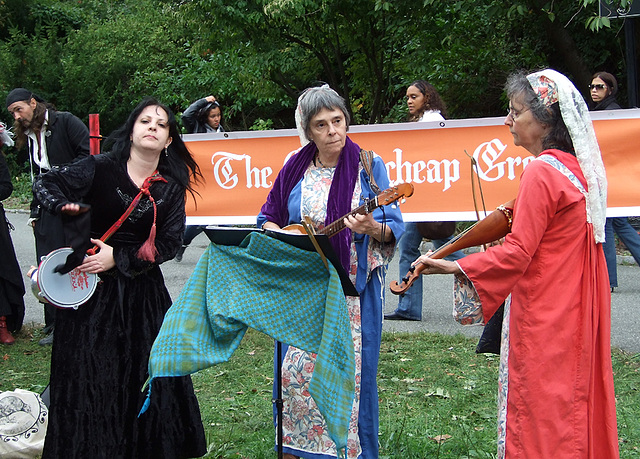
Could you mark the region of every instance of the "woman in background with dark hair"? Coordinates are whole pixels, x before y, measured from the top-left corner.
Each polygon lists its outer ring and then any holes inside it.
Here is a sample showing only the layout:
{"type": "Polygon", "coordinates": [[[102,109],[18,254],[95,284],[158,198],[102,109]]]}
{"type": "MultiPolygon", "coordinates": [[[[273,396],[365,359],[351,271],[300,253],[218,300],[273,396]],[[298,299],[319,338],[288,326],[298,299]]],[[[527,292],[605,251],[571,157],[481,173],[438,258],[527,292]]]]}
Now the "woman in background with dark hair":
{"type": "MultiPolygon", "coordinates": [[[[188,133],[202,133],[225,132],[222,126],[221,121],[222,116],[221,111],[221,107],[214,96],[210,95],[205,98],[200,99],[191,104],[184,112],[182,116],[182,121],[188,133]]],[[[177,262],[181,262],[185,251],[195,237],[204,231],[207,225],[188,225],[183,236],[183,243],[176,254],[175,259],[177,262]]]]}
{"type": "MultiPolygon", "coordinates": [[[[618,286],[617,275],[617,258],[614,232],[620,239],[631,253],[638,265],[640,265],[640,236],[629,222],[627,217],[613,217],[607,218],[605,229],[606,240],[603,245],[608,270],[611,292],[618,286]]],[[[593,75],[591,84],[589,85],[590,93],[593,104],[592,111],[622,109],[616,100],[616,96],[618,91],[618,85],[616,79],[612,74],[605,72],[598,72],[593,75]]]]}
{"type": "MultiPolygon", "coordinates": [[[[406,89],[406,101],[409,114],[409,121],[425,122],[432,121],[444,121],[447,115],[446,106],[440,95],[433,85],[424,80],[416,80],[406,89]]],[[[422,321],[423,293],[422,277],[418,277],[411,288],[399,297],[398,305],[395,311],[384,315],[385,320],[401,320],[422,321]]],[[[413,261],[421,255],[420,246],[423,240],[423,236],[418,228],[418,222],[405,222],[405,232],[398,242],[399,254],[399,272],[402,277],[408,272],[413,261]]],[[[435,250],[448,242],[454,235],[445,238],[432,240],[435,250]]],[[[447,260],[456,260],[464,257],[464,252],[457,251],[446,257],[447,260]]]]}
{"type": "Polygon", "coordinates": [[[446,105],[441,97],[433,85],[424,80],[416,80],[408,87],[406,93],[407,105],[409,113],[409,121],[417,121],[421,122],[434,121],[439,121],[444,120],[447,116],[446,105]]]}
{"type": "Polygon", "coordinates": [[[94,295],[76,310],[60,309],[56,324],[56,337],[52,352],[50,417],[43,458],[160,458],[199,457],[207,451],[197,400],[189,377],[161,378],[153,387],[155,395],[147,412],[137,417],[147,394],[141,390],[147,378],[149,352],[171,302],[159,265],[175,255],[181,244],[185,218],[185,193],[201,175],[198,167],[180,136],[174,115],[167,107],[150,98],[142,101],[130,115],[125,125],[109,137],[104,146],[105,153],[88,158],[41,176],[34,186],[38,198],[50,211],[61,214],[79,226],[86,225],[98,252],[81,260],[78,270],[98,274],[101,280],[94,295]],[[122,224],[107,241],[104,235],[116,221],[122,224]]]}
{"type": "Polygon", "coordinates": [[[182,120],[188,133],[199,133],[226,132],[221,124],[221,107],[214,96],[210,95],[205,98],[200,99],[191,104],[184,112],[182,116],[182,120]]]}
{"type": "Polygon", "coordinates": [[[589,86],[592,103],[592,110],[608,110],[621,109],[621,106],[618,104],[616,99],[618,91],[618,86],[616,78],[611,74],[607,72],[597,72],[592,77],[592,81],[589,86]]]}

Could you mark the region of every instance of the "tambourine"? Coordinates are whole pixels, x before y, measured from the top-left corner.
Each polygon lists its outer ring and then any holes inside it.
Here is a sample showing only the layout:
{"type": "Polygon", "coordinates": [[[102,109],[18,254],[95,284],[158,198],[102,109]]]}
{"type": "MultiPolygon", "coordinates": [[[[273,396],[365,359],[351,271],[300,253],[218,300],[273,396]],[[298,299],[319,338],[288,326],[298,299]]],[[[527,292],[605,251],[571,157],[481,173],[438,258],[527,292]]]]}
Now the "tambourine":
{"type": "Polygon", "coordinates": [[[99,280],[97,274],[80,272],[77,268],[64,275],[54,271],[57,266],[65,263],[68,255],[74,251],[70,248],[60,248],[43,257],[37,269],[32,269],[28,274],[31,279],[31,285],[32,291],[39,301],[50,303],[57,307],[66,309],[71,308],[76,309],[81,305],[88,301],[95,291],[99,280]]]}

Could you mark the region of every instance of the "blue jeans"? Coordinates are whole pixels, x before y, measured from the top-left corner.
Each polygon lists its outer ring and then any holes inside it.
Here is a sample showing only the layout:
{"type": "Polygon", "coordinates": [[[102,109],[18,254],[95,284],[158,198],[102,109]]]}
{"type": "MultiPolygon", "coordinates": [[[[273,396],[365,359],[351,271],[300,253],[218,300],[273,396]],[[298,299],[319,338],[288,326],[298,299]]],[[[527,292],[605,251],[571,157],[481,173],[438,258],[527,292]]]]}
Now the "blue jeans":
{"type": "MultiPolygon", "coordinates": [[[[418,231],[416,222],[407,222],[405,225],[405,231],[399,241],[400,258],[399,261],[399,275],[404,277],[411,267],[411,265],[421,254],[419,248],[423,238],[418,231]]],[[[400,296],[398,306],[395,313],[408,319],[421,320],[422,316],[422,299],[423,287],[422,280],[423,276],[419,276],[408,290],[404,294],[400,296]]],[[[436,239],[432,240],[433,246],[437,249],[451,240],[454,236],[442,239],[436,239]]],[[[450,261],[454,261],[466,256],[462,251],[457,251],[444,258],[450,261]]]]}
{"type": "Polygon", "coordinates": [[[189,225],[186,226],[183,238],[183,245],[188,246],[197,235],[203,232],[207,225],[189,225]]]}
{"type": "Polygon", "coordinates": [[[610,287],[618,287],[617,278],[617,273],[616,250],[615,245],[614,232],[624,244],[631,253],[638,265],[640,265],[640,237],[634,228],[630,224],[627,217],[615,217],[606,219],[605,232],[605,236],[606,240],[603,247],[609,275],[610,287]]]}

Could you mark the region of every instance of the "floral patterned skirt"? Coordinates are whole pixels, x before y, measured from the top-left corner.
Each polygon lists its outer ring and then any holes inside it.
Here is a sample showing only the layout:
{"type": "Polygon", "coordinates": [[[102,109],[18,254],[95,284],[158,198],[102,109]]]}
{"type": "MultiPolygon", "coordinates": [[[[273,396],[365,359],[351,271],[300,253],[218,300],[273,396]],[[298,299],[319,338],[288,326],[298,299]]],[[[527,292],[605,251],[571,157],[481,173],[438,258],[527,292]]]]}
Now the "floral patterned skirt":
{"type": "MultiPolygon", "coordinates": [[[[306,452],[333,458],[338,456],[335,443],[330,439],[326,423],[309,391],[309,386],[315,364],[316,355],[289,345],[282,366],[283,430],[283,446],[294,454],[299,454],[306,452]]],[[[346,297],[351,321],[351,330],[354,343],[356,369],[355,378],[356,385],[349,431],[347,447],[347,458],[357,458],[361,451],[358,435],[358,414],[359,410],[362,355],[360,317],[360,301],[358,297],[346,297]]]]}

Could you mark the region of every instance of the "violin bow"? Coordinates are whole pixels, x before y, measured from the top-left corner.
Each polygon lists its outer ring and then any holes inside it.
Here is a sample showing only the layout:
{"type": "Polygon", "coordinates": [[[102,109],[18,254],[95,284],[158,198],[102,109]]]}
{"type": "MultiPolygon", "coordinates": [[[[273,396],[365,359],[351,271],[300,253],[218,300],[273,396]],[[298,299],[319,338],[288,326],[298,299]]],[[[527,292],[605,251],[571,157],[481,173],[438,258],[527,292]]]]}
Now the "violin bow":
{"type": "MultiPolygon", "coordinates": [[[[474,184],[474,175],[476,175],[478,180],[478,187],[480,194],[484,216],[486,217],[487,213],[484,198],[481,182],[478,171],[478,167],[477,162],[473,156],[468,154],[465,148],[464,152],[470,160],[471,164],[471,182],[472,194],[474,206],[475,214],[476,212],[477,221],[480,221],[480,218],[478,208],[476,192],[476,188],[474,184]]],[[[486,251],[486,244],[483,244],[483,247],[486,251]]]]}
{"type": "MultiPolygon", "coordinates": [[[[474,173],[478,175],[478,187],[480,192],[483,209],[486,218],[487,214],[481,183],[477,169],[477,163],[474,157],[468,154],[465,148],[464,152],[470,160],[471,164],[471,184],[474,207],[477,219],[477,221],[480,221],[480,217],[478,208],[476,192],[476,188],[474,184],[474,173]]],[[[392,282],[391,287],[391,293],[403,295],[407,288],[412,284],[416,277],[420,275],[422,268],[420,263],[412,266],[406,276],[401,279],[403,285],[407,286],[403,288],[397,281],[392,282]],[[399,290],[403,293],[398,293],[399,290]]],[[[449,242],[449,243],[453,242],[461,237],[473,227],[469,227],[464,231],[449,242]]],[[[439,250],[443,248],[444,246],[434,252],[434,254],[439,250]]],[[[483,245],[486,251],[486,244],[483,245]]]]}

